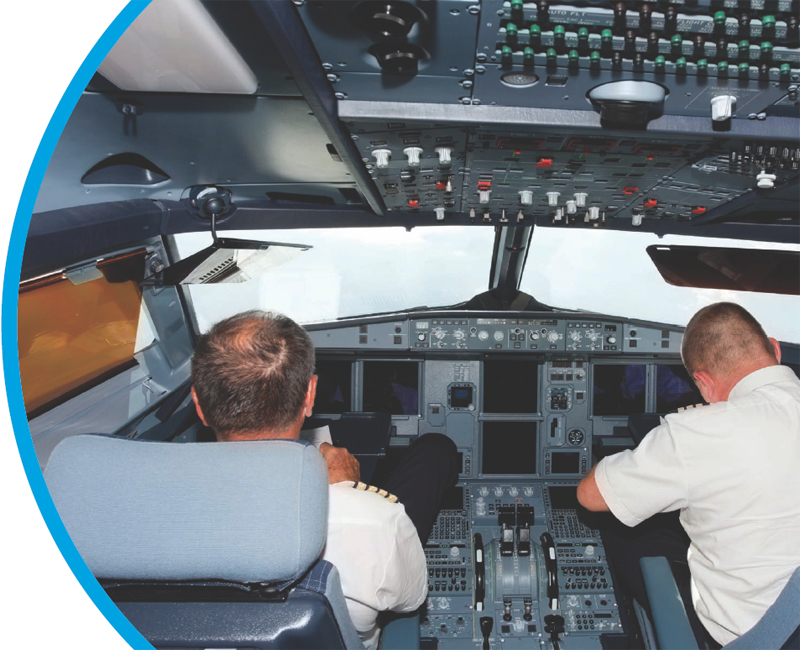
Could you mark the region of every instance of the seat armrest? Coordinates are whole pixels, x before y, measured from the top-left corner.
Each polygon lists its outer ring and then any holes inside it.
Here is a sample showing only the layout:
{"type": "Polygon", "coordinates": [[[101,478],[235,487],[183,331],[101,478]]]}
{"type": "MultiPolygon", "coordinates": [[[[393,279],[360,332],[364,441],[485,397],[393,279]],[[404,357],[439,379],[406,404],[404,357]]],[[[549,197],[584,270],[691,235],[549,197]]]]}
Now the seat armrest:
{"type": "Polygon", "coordinates": [[[420,647],[420,617],[418,611],[407,614],[391,614],[391,618],[383,627],[380,645],[380,650],[418,650],[420,647]]]}
{"type": "Polygon", "coordinates": [[[698,645],[690,625],[686,611],[669,564],[665,557],[646,557],[639,560],[649,602],[652,621],[656,636],[659,650],[698,650],[698,645]]]}

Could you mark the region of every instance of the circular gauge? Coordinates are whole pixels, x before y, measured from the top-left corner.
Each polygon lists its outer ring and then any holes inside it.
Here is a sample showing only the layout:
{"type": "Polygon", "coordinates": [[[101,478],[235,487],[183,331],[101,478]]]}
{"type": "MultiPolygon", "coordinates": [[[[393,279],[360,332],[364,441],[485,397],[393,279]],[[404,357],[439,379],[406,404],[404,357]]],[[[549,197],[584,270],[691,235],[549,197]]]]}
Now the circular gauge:
{"type": "Polygon", "coordinates": [[[585,433],[580,429],[576,428],[569,431],[567,435],[568,441],[571,445],[579,445],[583,443],[585,438],[585,433]]]}

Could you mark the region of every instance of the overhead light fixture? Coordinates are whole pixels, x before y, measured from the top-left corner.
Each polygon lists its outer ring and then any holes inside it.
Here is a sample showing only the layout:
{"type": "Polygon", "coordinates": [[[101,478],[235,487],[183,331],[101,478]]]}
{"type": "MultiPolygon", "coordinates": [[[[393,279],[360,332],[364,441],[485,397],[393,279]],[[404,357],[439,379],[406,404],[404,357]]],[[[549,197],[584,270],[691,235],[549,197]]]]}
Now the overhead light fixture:
{"type": "Polygon", "coordinates": [[[258,84],[256,77],[199,0],[153,0],[120,38],[97,71],[121,90],[131,91],[253,94],[258,84]]]}

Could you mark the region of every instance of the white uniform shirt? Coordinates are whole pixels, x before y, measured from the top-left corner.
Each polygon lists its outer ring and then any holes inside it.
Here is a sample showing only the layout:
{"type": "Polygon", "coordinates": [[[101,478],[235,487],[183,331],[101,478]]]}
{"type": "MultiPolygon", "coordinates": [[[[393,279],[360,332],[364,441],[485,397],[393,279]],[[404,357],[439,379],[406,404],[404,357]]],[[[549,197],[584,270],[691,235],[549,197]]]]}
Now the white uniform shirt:
{"type": "Polygon", "coordinates": [[[628,526],[634,526],[656,513],[680,510],[680,520],[691,541],[688,553],[694,606],[701,621],[716,640],[724,645],[751,628],[776,598],[800,562],[800,382],[788,366],[772,366],[755,371],[741,380],[732,390],[727,401],[668,415],[661,425],[650,432],[636,449],[609,456],[598,464],[595,476],[599,490],[613,514],[628,526]]]}
{"type": "Polygon", "coordinates": [[[418,608],[427,597],[427,579],[426,560],[416,529],[400,503],[393,503],[376,493],[355,489],[351,481],[330,486],[328,532],[323,558],[335,565],[340,573],[343,591],[351,618],[367,649],[376,648],[381,631],[375,622],[379,611],[409,612],[418,608]]]}

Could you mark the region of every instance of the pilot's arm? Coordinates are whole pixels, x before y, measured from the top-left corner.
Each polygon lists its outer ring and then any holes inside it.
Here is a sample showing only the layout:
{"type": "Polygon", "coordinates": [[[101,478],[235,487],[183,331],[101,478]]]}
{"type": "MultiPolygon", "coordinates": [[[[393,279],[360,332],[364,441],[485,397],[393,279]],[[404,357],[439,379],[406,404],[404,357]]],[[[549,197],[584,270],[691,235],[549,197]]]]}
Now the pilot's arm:
{"type": "Polygon", "coordinates": [[[609,508],[597,485],[595,475],[596,465],[579,484],[577,490],[577,498],[581,505],[590,511],[603,512],[609,511],[609,508]]]}
{"type": "Polygon", "coordinates": [[[686,507],[688,500],[688,488],[689,482],[684,462],[676,437],[667,422],[648,433],[636,449],[624,451],[602,459],[579,484],[577,494],[579,502],[590,511],[611,511],[615,517],[628,526],[635,526],[654,514],[672,511],[686,507]]]}

